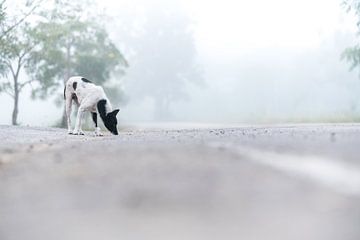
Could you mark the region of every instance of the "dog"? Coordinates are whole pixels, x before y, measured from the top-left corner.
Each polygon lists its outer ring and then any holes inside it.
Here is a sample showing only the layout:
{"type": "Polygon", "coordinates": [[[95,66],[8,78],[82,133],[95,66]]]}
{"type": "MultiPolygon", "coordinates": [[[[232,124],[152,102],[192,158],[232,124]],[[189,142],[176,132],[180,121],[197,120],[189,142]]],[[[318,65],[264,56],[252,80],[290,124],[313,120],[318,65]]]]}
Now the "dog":
{"type": "Polygon", "coordinates": [[[68,134],[79,135],[85,135],[81,127],[82,123],[81,123],[83,115],[87,110],[91,112],[93,121],[95,125],[95,136],[100,136],[104,135],[100,132],[100,129],[97,124],[97,115],[99,114],[106,128],[114,135],[118,135],[117,124],[117,120],[116,116],[120,110],[118,109],[112,110],[111,104],[104,91],[102,87],[96,85],[87,79],[83,77],[79,76],[75,76],[69,78],[66,83],[64,89],[64,98],[66,106],[66,113],[68,129],[68,134]],[[76,120],[75,127],[73,131],[71,129],[71,121],[70,119],[73,101],[75,102],[78,107],[78,110],[76,120]]]}

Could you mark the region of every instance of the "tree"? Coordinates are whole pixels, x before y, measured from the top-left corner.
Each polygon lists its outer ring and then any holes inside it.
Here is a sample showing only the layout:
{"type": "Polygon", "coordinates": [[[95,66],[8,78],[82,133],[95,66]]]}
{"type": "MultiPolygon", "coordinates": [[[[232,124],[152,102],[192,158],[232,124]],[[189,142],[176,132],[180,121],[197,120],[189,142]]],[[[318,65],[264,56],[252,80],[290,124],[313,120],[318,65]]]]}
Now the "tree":
{"type": "MultiPolygon", "coordinates": [[[[123,23],[120,27],[124,32],[121,36],[122,41],[125,41],[128,54],[128,58],[132,63],[127,72],[125,85],[130,95],[137,97],[131,100],[138,101],[149,98],[154,101],[155,110],[154,115],[155,119],[171,119],[170,104],[176,101],[188,99],[187,88],[187,84],[190,83],[202,84],[202,73],[196,60],[196,53],[195,44],[191,27],[191,23],[186,15],[181,11],[181,7],[176,4],[172,6],[161,2],[157,5],[152,0],[151,5],[143,6],[142,16],[137,16],[136,21],[123,23]]],[[[132,17],[127,19],[134,19],[133,15],[132,17]]]]}
{"type": "Polygon", "coordinates": [[[19,16],[13,17],[9,17],[6,12],[5,0],[0,1],[0,73],[3,78],[0,80],[0,92],[4,92],[13,98],[14,104],[12,115],[12,124],[16,126],[19,107],[19,97],[21,92],[26,85],[30,84],[31,81],[21,81],[19,76],[22,69],[28,60],[29,54],[34,45],[29,38],[24,37],[25,32],[28,30],[28,25],[23,22],[40,6],[42,1],[27,1],[25,5],[25,9],[18,11],[19,16]],[[9,74],[11,78],[7,78],[9,74]],[[21,26],[22,22],[25,24],[21,26]]]}
{"type": "Polygon", "coordinates": [[[6,12],[6,0],[0,0],[0,40],[1,40],[17,27],[22,23],[39,8],[39,7],[44,0],[27,0],[24,4],[25,8],[19,11],[18,16],[13,17],[9,17],[6,12]]]}
{"type": "MultiPolygon", "coordinates": [[[[358,44],[356,45],[345,49],[341,56],[341,58],[345,60],[350,63],[350,70],[354,70],[355,68],[360,67],[360,45],[358,44]]],[[[360,27],[360,1],[356,0],[344,0],[342,3],[343,7],[345,8],[347,12],[351,12],[350,11],[354,12],[358,19],[357,22],[358,29],[360,27]]],[[[360,33],[360,28],[359,30],[358,33],[360,33]]]]}
{"type": "MultiPolygon", "coordinates": [[[[8,48],[9,46],[7,42],[13,37],[8,37],[10,33],[22,24],[28,17],[34,13],[36,9],[38,9],[41,4],[44,0],[26,0],[24,6],[20,9],[16,8],[15,14],[13,14],[17,16],[10,16],[7,13],[8,8],[6,5],[6,0],[0,0],[0,50],[2,51],[1,56],[5,56],[3,48],[8,48]]],[[[3,59],[0,59],[0,76],[5,76],[8,70],[6,65],[2,63],[4,63],[3,59]]]]}
{"type": "MultiPolygon", "coordinates": [[[[0,1],[0,24],[2,30],[4,27],[6,13],[5,12],[5,0],[1,0],[3,1],[0,1]]],[[[2,31],[3,33],[3,30],[2,31]]]]}
{"type": "MultiPolygon", "coordinates": [[[[40,86],[33,91],[33,97],[45,98],[56,90],[61,86],[63,87],[65,82],[70,76],[77,75],[81,75],[89,78],[97,84],[103,84],[110,78],[110,73],[118,67],[127,67],[127,62],[123,56],[110,39],[106,30],[99,22],[97,16],[91,18],[78,9],[86,9],[78,2],[66,1],[56,1],[53,9],[43,14],[43,18],[37,25],[31,34],[31,38],[35,39],[39,44],[32,52],[28,63],[27,72],[31,78],[39,82],[40,86]]],[[[65,111],[60,126],[65,126],[65,111]]]]}
{"type": "MultiPolygon", "coordinates": [[[[83,14],[81,2],[72,2],[68,0],[55,0],[52,9],[46,9],[36,17],[36,21],[32,20],[31,23],[24,23],[22,28],[18,27],[33,10],[33,9],[11,25],[5,24],[11,28],[1,26],[1,30],[6,29],[0,37],[0,72],[4,77],[0,82],[0,92],[5,92],[14,99],[14,108],[12,118],[12,124],[17,124],[17,117],[19,109],[19,98],[21,91],[27,84],[34,83],[33,92],[33,97],[45,98],[56,90],[72,75],[79,75],[88,76],[96,83],[105,83],[108,79],[111,72],[118,67],[127,66],[127,62],[109,38],[105,29],[96,18],[83,14]],[[20,74],[23,67],[26,71],[30,80],[22,81],[20,74]]],[[[0,5],[0,25],[6,16],[2,1],[0,5]]],[[[117,85],[111,90],[119,89],[117,85]]],[[[64,117],[61,125],[65,125],[64,117]]],[[[36,1],[27,1],[31,4],[36,1]]],[[[43,0],[38,0],[38,5],[43,0]]]]}
{"type": "Polygon", "coordinates": [[[0,53],[1,65],[4,66],[4,74],[11,73],[9,78],[6,77],[0,84],[0,92],[5,92],[14,99],[14,105],[12,115],[12,124],[16,125],[18,124],[17,120],[19,108],[19,98],[21,92],[25,86],[31,83],[31,80],[21,81],[20,72],[29,59],[31,51],[36,44],[29,39],[24,36],[25,32],[28,31],[28,27],[24,26],[13,31],[6,36],[1,46],[0,53]]]}

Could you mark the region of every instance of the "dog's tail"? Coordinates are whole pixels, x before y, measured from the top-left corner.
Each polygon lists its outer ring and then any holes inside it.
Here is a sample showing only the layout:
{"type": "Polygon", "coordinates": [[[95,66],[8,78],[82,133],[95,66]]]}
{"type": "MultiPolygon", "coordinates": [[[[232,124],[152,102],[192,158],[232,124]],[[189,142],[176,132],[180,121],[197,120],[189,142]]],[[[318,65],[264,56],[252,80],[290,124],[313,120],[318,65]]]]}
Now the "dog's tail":
{"type": "Polygon", "coordinates": [[[64,91],[64,101],[66,99],[65,94],[66,90],[66,86],[65,84],[64,91]]]}

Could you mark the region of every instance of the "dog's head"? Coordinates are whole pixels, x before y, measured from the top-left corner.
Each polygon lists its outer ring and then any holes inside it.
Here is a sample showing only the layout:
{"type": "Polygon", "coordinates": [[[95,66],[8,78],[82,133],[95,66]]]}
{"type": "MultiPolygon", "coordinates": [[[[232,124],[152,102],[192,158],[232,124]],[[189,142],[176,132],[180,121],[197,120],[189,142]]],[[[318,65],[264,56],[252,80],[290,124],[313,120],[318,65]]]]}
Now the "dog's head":
{"type": "Polygon", "coordinates": [[[116,135],[118,135],[117,124],[117,120],[116,115],[118,114],[119,110],[120,109],[117,109],[113,111],[108,113],[105,118],[104,120],[104,124],[107,129],[113,134],[116,135]]]}

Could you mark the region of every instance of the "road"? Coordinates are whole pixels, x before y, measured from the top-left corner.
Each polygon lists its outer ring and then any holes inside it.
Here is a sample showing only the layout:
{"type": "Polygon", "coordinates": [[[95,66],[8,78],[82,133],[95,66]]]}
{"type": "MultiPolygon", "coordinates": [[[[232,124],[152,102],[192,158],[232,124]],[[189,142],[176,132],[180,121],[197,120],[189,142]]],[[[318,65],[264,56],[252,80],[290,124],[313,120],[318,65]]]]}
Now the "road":
{"type": "Polygon", "coordinates": [[[123,129],[118,136],[93,137],[89,131],[83,136],[70,136],[62,129],[0,126],[0,240],[99,240],[138,239],[211,240],[225,239],[268,240],[359,240],[360,234],[360,124],[315,124],[306,125],[240,126],[236,127],[169,129],[123,129]]]}

